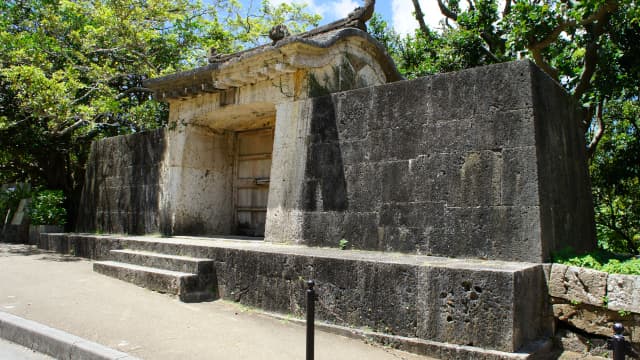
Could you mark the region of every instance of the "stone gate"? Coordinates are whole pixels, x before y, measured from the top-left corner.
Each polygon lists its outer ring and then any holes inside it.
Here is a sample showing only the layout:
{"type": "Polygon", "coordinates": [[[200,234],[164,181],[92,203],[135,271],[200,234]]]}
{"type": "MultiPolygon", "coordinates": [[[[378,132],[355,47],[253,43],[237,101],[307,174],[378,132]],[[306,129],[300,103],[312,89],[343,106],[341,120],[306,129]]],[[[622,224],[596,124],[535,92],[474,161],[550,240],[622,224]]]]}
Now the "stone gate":
{"type": "MultiPolygon", "coordinates": [[[[323,303],[318,317],[335,324],[366,327],[415,345],[421,352],[448,358],[525,358],[544,348],[539,341],[552,333],[543,265],[554,251],[570,246],[580,252],[595,248],[593,213],[579,110],[560,86],[529,61],[519,61],[403,81],[383,48],[362,29],[362,10],[351,17],[301,35],[275,39],[273,44],[230,55],[211,55],[208,66],[147,81],[157,99],[170,103],[169,126],[164,130],[102,140],[93,144],[79,220],[79,231],[128,234],[162,234],[168,238],[68,234],[43,236],[41,244],[100,260],[112,258],[129,248],[211,260],[216,296],[273,311],[301,314],[305,278],[316,278],[323,303]]],[[[100,264],[102,271],[118,277],[118,263],[100,264]]],[[[143,255],[128,253],[126,262],[143,255]]]]}

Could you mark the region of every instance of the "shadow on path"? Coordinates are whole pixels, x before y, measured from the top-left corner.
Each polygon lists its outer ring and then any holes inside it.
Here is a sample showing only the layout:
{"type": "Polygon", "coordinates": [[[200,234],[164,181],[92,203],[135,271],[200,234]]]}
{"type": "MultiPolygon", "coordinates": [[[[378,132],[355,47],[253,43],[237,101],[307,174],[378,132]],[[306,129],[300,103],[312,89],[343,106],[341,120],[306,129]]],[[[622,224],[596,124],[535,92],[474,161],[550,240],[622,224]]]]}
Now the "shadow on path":
{"type": "Polygon", "coordinates": [[[20,244],[0,243],[0,257],[17,256],[29,256],[44,255],[37,259],[39,260],[43,260],[61,262],[78,261],[82,259],[71,255],[66,255],[44,250],[38,249],[35,245],[20,244]]]}

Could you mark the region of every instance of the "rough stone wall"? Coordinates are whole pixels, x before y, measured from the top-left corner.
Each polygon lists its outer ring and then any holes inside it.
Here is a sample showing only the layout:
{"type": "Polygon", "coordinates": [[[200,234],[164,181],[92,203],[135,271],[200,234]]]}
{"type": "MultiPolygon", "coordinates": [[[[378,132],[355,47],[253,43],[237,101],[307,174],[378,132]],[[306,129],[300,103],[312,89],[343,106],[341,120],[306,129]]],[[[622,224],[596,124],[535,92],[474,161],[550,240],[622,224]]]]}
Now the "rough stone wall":
{"type": "Polygon", "coordinates": [[[528,61],[502,64],[346,92],[278,106],[266,239],[277,242],[296,242],[319,246],[338,246],[341,239],[347,240],[350,248],[410,252],[447,256],[542,262],[549,257],[551,251],[570,245],[579,251],[595,246],[593,218],[581,207],[591,207],[591,201],[584,157],[584,144],[575,122],[577,111],[559,86],[528,61]],[[299,119],[297,124],[287,123],[281,113],[299,119]],[[299,221],[299,226],[282,226],[289,220],[299,221]]]}
{"type": "Polygon", "coordinates": [[[538,178],[541,230],[545,240],[542,244],[549,249],[543,249],[543,253],[549,253],[555,249],[560,249],[571,246],[575,249],[584,249],[586,244],[595,244],[595,238],[593,221],[594,217],[594,209],[591,195],[591,187],[586,158],[584,134],[579,130],[582,114],[574,110],[574,104],[567,96],[564,90],[548,79],[540,69],[533,67],[535,74],[533,78],[533,104],[535,120],[536,155],[539,174],[538,178]]]}
{"type": "Polygon", "coordinates": [[[143,234],[159,231],[158,206],[160,168],[166,144],[164,130],[157,130],[130,135],[113,137],[93,142],[87,166],[85,181],[80,203],[77,227],[78,231],[89,232],[143,234]]]}
{"type": "Polygon", "coordinates": [[[233,201],[233,170],[234,138],[232,132],[215,132],[207,128],[196,126],[180,126],[176,129],[167,131],[167,146],[166,159],[162,165],[161,178],[160,210],[161,232],[167,235],[198,235],[231,234],[235,225],[233,221],[234,212],[233,201]]]}
{"type": "Polygon", "coordinates": [[[585,333],[605,337],[613,335],[612,327],[615,322],[620,322],[625,326],[627,339],[640,346],[640,276],[634,275],[610,274],[595,270],[558,264],[551,264],[547,272],[549,294],[552,299],[552,305],[554,316],[561,322],[572,328],[581,330],[585,333]]]}
{"type": "MultiPolygon", "coordinates": [[[[544,316],[544,299],[546,295],[543,266],[538,264],[438,258],[423,256],[418,257],[293,246],[276,246],[260,243],[224,242],[214,241],[209,245],[176,241],[157,241],[132,237],[65,234],[43,234],[40,239],[40,248],[96,259],[110,259],[109,250],[119,248],[148,251],[210,259],[214,260],[219,295],[224,299],[270,311],[303,316],[305,312],[305,279],[315,279],[318,298],[316,313],[318,319],[345,326],[362,327],[378,332],[439,342],[510,352],[519,350],[530,342],[550,334],[550,323],[544,316]]],[[[463,356],[459,354],[440,353],[439,357],[449,359],[467,358],[500,359],[513,357],[489,356],[463,356]]]]}

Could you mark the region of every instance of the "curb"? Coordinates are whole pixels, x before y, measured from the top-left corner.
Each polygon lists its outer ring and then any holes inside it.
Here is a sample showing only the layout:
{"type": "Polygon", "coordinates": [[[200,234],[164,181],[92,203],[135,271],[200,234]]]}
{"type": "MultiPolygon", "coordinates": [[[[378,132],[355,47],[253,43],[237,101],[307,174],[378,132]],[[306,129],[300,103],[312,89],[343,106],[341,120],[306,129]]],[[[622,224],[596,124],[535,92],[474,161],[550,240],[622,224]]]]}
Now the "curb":
{"type": "Polygon", "coordinates": [[[48,355],[58,359],[87,360],[141,360],[127,354],[65,332],[47,326],[36,322],[21,318],[5,312],[0,311],[0,338],[7,340],[26,347],[35,351],[48,355]]]}
{"type": "MultiPolygon", "coordinates": [[[[549,338],[532,342],[524,352],[516,352],[512,353],[495,350],[490,350],[471,346],[451,344],[421,339],[388,334],[331,324],[316,321],[313,326],[318,330],[378,345],[385,346],[415,354],[442,359],[473,359],[496,360],[535,360],[548,359],[552,349],[552,342],[549,338]]],[[[306,320],[291,317],[275,313],[256,310],[259,315],[302,326],[306,326],[306,320]]]]}

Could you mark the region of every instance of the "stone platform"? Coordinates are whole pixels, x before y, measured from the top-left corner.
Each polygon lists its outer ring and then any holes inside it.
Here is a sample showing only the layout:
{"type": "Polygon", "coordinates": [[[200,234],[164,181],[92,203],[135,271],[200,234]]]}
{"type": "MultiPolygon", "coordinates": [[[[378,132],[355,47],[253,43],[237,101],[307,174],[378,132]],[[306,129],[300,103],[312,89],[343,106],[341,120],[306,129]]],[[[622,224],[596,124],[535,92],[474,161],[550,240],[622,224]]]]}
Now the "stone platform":
{"type": "Polygon", "coordinates": [[[101,261],[115,261],[114,250],[159,254],[164,260],[170,257],[212,259],[215,282],[212,295],[269,311],[301,317],[305,311],[305,279],[316,280],[319,297],[316,312],[317,318],[333,325],[359,328],[370,334],[377,334],[378,340],[404,347],[423,354],[445,358],[503,359],[514,358],[532,358],[546,348],[540,340],[550,333],[551,319],[546,310],[545,274],[541,265],[529,263],[444,258],[438,257],[277,244],[237,238],[152,237],[76,234],[42,234],[38,247],[101,261]]]}

